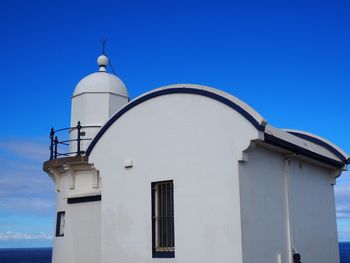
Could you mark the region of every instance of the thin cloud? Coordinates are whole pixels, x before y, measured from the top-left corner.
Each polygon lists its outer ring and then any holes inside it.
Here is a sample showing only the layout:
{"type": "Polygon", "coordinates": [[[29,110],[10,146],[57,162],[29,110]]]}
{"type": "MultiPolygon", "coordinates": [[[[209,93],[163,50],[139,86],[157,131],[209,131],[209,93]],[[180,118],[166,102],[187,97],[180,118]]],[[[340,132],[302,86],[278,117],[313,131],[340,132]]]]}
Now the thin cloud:
{"type": "Polygon", "coordinates": [[[12,139],[10,140],[0,140],[0,160],[2,164],[0,167],[0,209],[15,213],[22,212],[32,214],[50,214],[54,211],[55,201],[54,183],[42,170],[42,164],[43,160],[47,159],[48,149],[40,140],[34,139],[18,140],[12,139]]]}
{"type": "Polygon", "coordinates": [[[49,151],[48,142],[44,142],[43,140],[33,139],[11,139],[7,140],[0,140],[0,149],[4,152],[9,155],[14,155],[19,158],[28,160],[29,161],[42,161],[48,158],[49,151]]]}
{"type": "Polygon", "coordinates": [[[52,222],[55,209],[55,188],[52,180],[42,169],[42,165],[43,161],[47,160],[49,152],[47,144],[39,139],[31,139],[27,138],[26,140],[20,139],[0,140],[0,212],[2,216],[0,224],[0,242],[0,247],[26,246],[39,246],[46,245],[50,246],[52,238],[51,233],[44,233],[48,227],[47,225],[38,225],[37,222],[52,222]],[[31,231],[37,233],[22,233],[24,225],[31,231]]]}
{"type": "Polygon", "coordinates": [[[4,241],[15,240],[17,241],[22,240],[52,240],[52,235],[49,235],[45,233],[34,233],[36,234],[24,233],[16,232],[6,231],[8,232],[0,233],[0,241],[4,241]]]}
{"type": "Polygon", "coordinates": [[[6,198],[1,198],[0,209],[8,211],[25,213],[32,214],[45,214],[49,215],[54,213],[53,212],[55,208],[55,201],[50,198],[51,199],[47,199],[46,197],[39,198],[41,197],[34,197],[30,198],[26,197],[8,197],[6,198]]]}

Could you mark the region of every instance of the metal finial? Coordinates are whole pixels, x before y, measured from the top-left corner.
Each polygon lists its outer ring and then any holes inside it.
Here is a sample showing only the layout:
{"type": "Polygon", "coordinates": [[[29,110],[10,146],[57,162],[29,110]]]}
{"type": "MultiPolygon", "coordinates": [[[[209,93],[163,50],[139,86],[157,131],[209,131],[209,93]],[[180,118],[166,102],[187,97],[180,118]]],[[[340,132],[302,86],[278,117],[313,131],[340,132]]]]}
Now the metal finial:
{"type": "Polygon", "coordinates": [[[114,74],[116,74],[114,69],[111,63],[108,59],[107,55],[105,51],[106,41],[107,43],[107,38],[101,38],[102,50],[102,54],[99,58],[98,61],[98,65],[99,63],[100,67],[99,71],[106,71],[106,68],[107,64],[110,66],[114,74]],[[106,58],[101,58],[103,56],[106,58]]]}
{"type": "Polygon", "coordinates": [[[102,54],[105,55],[105,48],[107,40],[106,38],[102,38],[101,40],[102,48],[102,54]]]}

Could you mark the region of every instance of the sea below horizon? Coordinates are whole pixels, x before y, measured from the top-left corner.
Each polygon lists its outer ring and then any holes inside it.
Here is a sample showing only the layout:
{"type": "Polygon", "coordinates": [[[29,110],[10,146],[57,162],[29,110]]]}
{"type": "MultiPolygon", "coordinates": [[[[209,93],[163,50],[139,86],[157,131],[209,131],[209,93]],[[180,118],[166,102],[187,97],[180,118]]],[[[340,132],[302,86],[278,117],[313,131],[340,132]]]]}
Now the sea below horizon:
{"type": "MultiPolygon", "coordinates": [[[[0,248],[0,263],[51,263],[52,248],[0,248]]],[[[340,259],[340,263],[350,263],[350,242],[339,242],[340,259]]]]}

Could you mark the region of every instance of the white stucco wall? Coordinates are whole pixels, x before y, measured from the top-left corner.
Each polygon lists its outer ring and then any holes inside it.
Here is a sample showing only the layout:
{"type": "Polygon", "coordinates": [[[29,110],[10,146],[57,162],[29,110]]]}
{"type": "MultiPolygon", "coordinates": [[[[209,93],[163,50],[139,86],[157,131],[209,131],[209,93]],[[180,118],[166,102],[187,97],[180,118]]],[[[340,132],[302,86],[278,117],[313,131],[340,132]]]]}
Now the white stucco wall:
{"type": "Polygon", "coordinates": [[[128,111],[110,127],[98,142],[89,156],[89,160],[100,172],[103,182],[103,195],[101,205],[102,226],[101,233],[101,262],[179,262],[184,263],[203,262],[242,262],[240,204],[238,173],[238,161],[242,156],[242,152],[248,145],[250,140],[258,137],[258,131],[238,113],[224,104],[203,96],[187,94],[173,94],[154,98],[144,102],[128,111]],[[152,259],[151,214],[151,182],[174,179],[175,245],[175,259],[152,259]],[[133,160],[133,168],[124,168],[124,160],[133,160]]]}
{"type": "Polygon", "coordinates": [[[242,221],[243,253],[244,263],[255,263],[266,262],[275,263],[288,262],[288,244],[286,216],[285,185],[283,158],[280,154],[274,152],[258,146],[250,152],[248,161],[240,163],[240,172],[239,179],[240,183],[241,205],[242,221]]]}
{"type": "Polygon", "coordinates": [[[249,161],[240,164],[240,184],[241,188],[243,253],[244,263],[277,262],[292,262],[289,251],[294,247],[301,255],[302,262],[335,263],[339,261],[334,195],[332,181],[332,171],[314,164],[258,146],[249,153],[249,161]]]}
{"type": "MultiPolygon", "coordinates": [[[[74,262],[74,254],[72,242],[73,242],[71,234],[69,230],[69,219],[65,217],[65,232],[63,237],[55,237],[56,231],[56,214],[55,216],[55,221],[54,225],[53,234],[54,239],[53,242],[52,263],[69,262],[74,262]]],[[[65,188],[68,189],[69,180],[62,175],[60,178],[56,178],[55,184],[59,186],[59,190],[56,194],[56,213],[60,211],[68,211],[68,206],[66,196],[66,192],[65,188]]]]}
{"type": "Polygon", "coordinates": [[[335,263],[339,263],[339,253],[336,220],[336,213],[334,195],[334,189],[332,183],[331,170],[315,166],[308,163],[293,159],[289,163],[290,187],[290,208],[292,231],[293,245],[302,256],[303,262],[335,263]]]}
{"type": "Polygon", "coordinates": [[[65,217],[64,236],[55,237],[56,223],[56,216],[55,219],[55,224],[53,248],[52,263],[78,263],[82,262],[87,263],[93,263],[100,262],[100,231],[101,227],[100,214],[100,201],[68,204],[67,199],[72,197],[98,195],[100,192],[99,183],[96,179],[97,173],[89,164],[74,164],[65,170],[61,168],[55,172],[54,178],[57,190],[56,203],[56,212],[65,211],[65,217]]]}

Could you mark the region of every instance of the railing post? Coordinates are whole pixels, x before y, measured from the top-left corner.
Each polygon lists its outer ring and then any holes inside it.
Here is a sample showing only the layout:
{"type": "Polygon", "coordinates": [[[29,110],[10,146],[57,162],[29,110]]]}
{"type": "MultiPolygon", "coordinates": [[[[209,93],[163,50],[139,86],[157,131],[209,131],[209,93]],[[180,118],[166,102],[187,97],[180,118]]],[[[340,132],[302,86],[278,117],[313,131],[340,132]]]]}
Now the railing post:
{"type": "Polygon", "coordinates": [[[52,126],[50,133],[50,160],[54,159],[53,158],[53,152],[54,148],[53,150],[54,142],[54,137],[55,131],[54,133],[54,129],[52,126]]]}
{"type": "Polygon", "coordinates": [[[78,121],[77,125],[76,129],[77,127],[77,155],[81,155],[81,147],[80,142],[81,144],[81,137],[80,139],[81,133],[81,129],[82,127],[80,121],[78,121]]]}
{"type": "Polygon", "coordinates": [[[55,136],[54,143],[54,158],[57,159],[57,150],[58,140],[57,136],[55,136]]]}

